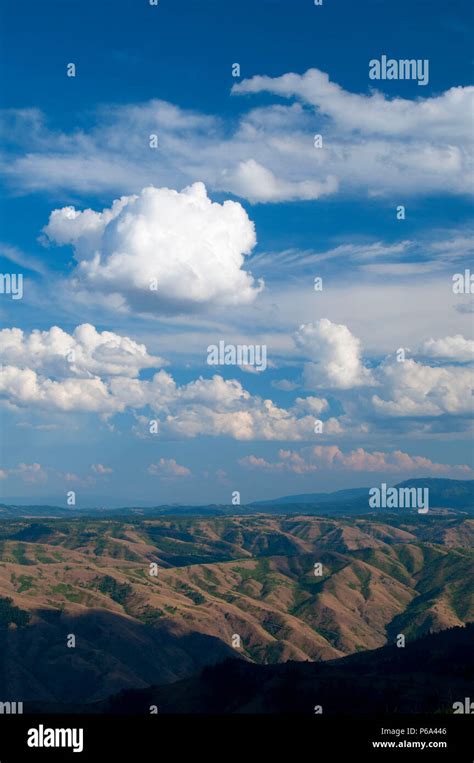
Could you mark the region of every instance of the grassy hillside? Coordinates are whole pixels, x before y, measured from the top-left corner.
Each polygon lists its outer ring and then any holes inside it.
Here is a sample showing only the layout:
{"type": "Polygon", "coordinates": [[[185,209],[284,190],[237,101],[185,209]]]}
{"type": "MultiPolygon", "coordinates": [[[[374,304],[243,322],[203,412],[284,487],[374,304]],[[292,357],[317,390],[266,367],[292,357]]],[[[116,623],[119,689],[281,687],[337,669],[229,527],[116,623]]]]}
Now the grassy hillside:
{"type": "Polygon", "coordinates": [[[0,595],[15,615],[0,632],[0,694],[47,701],[94,701],[121,689],[177,680],[230,655],[261,664],[298,660],[329,660],[383,646],[403,633],[409,641],[425,633],[461,625],[474,619],[474,605],[472,588],[474,520],[455,516],[392,516],[389,521],[367,518],[345,519],[261,516],[214,518],[22,520],[0,522],[0,595]],[[67,648],[67,634],[76,635],[76,648],[67,648]],[[157,564],[159,574],[150,576],[150,564],[157,564]],[[321,574],[315,575],[315,565],[321,565],[321,574]],[[240,645],[235,649],[235,636],[240,636],[240,645]]]}

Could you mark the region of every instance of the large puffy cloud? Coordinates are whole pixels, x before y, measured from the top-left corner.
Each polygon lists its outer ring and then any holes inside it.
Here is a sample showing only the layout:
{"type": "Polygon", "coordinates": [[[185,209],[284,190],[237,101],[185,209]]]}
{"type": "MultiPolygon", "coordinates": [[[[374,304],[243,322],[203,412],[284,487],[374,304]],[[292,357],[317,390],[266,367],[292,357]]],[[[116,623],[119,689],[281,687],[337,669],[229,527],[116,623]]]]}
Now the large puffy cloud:
{"type": "Polygon", "coordinates": [[[29,335],[18,328],[8,328],[0,330],[0,356],[4,364],[37,371],[59,377],[91,377],[97,375],[115,375],[136,377],[141,369],[158,367],[166,364],[162,358],[149,355],[145,346],[125,336],[118,335],[109,331],[99,332],[92,324],[81,324],[70,334],[56,326],[46,331],[33,330],[29,335]]]}
{"type": "Polygon", "coordinates": [[[345,325],[336,324],[327,319],[322,319],[314,323],[301,325],[295,336],[298,347],[313,361],[305,365],[304,372],[304,377],[306,385],[313,388],[324,387],[339,389],[346,389],[371,383],[371,374],[363,365],[361,358],[361,347],[360,342],[345,325]]]}
{"type": "Polygon", "coordinates": [[[301,474],[316,472],[323,470],[341,470],[359,472],[377,472],[398,474],[407,473],[414,474],[418,473],[427,474],[463,476],[467,476],[473,471],[466,465],[453,465],[437,463],[421,456],[412,456],[400,450],[388,452],[377,451],[369,452],[362,448],[358,448],[348,452],[344,452],[337,446],[333,445],[323,446],[319,445],[303,448],[299,451],[279,449],[278,453],[279,461],[271,462],[253,455],[247,456],[239,460],[240,464],[247,468],[270,471],[283,471],[301,474]]]}
{"type": "Polygon", "coordinates": [[[79,193],[135,193],[149,183],[177,187],[202,179],[212,190],[238,194],[254,202],[274,202],[297,199],[317,199],[336,192],[377,195],[394,194],[471,193],[470,113],[474,89],[470,87],[453,87],[436,97],[415,99],[391,98],[376,90],[369,95],[348,92],[328,78],[326,73],[313,69],[303,74],[287,74],[274,78],[258,76],[234,85],[234,94],[258,94],[264,92],[297,100],[290,105],[274,104],[245,111],[235,128],[220,118],[183,110],[161,100],[98,110],[95,124],[86,132],[58,133],[48,129],[45,118],[35,110],[7,111],[3,116],[13,155],[2,158],[4,173],[16,187],[24,190],[57,189],[79,193]],[[312,143],[315,131],[324,135],[324,147],[317,150],[312,143]],[[148,146],[150,134],[158,134],[158,148],[154,151],[148,146]]]}
{"type": "Polygon", "coordinates": [[[81,212],[70,206],[53,211],[44,232],[48,238],[58,244],[73,244],[78,263],[74,276],[89,289],[122,295],[129,304],[144,312],[175,311],[211,305],[244,305],[253,301],[264,284],[255,282],[251,275],[242,269],[245,255],[250,253],[256,242],[255,229],[243,207],[238,202],[228,201],[220,204],[210,201],[203,183],[196,183],[180,192],[166,188],[146,187],[140,194],[115,200],[111,208],[98,213],[89,209],[81,212]]]}

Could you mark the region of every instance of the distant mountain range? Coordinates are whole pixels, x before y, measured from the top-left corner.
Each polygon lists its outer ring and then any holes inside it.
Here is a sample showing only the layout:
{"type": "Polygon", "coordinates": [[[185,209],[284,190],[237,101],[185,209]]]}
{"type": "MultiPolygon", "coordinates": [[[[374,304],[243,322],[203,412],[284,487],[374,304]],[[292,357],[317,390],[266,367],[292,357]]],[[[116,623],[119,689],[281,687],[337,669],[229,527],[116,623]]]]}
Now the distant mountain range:
{"type": "MultiPolygon", "coordinates": [[[[369,487],[340,490],[328,493],[297,494],[238,506],[225,504],[215,504],[195,506],[183,505],[160,505],[152,507],[129,506],[113,508],[92,507],[86,508],[51,506],[53,505],[20,505],[0,504],[0,518],[17,517],[51,517],[66,518],[74,516],[92,516],[108,518],[114,516],[132,517],[139,516],[224,516],[244,515],[259,513],[280,514],[355,515],[371,513],[393,513],[393,509],[374,509],[369,506],[369,487]]],[[[428,488],[430,509],[449,509],[474,515],[474,480],[458,480],[438,478],[416,478],[395,484],[396,488],[428,488]]]]}
{"type": "MultiPolygon", "coordinates": [[[[317,513],[329,514],[334,513],[361,513],[372,512],[368,502],[370,487],[343,490],[330,493],[321,493],[292,495],[265,501],[253,503],[251,506],[263,509],[270,507],[297,507],[300,512],[304,506],[309,507],[313,510],[317,507],[317,513]]],[[[399,488],[427,488],[429,492],[429,503],[431,508],[442,508],[458,510],[474,511],[474,480],[459,480],[436,478],[416,478],[397,483],[394,487],[399,488]]]]}
{"type": "Polygon", "coordinates": [[[261,506],[278,505],[295,504],[299,505],[308,504],[319,504],[347,502],[363,498],[367,499],[369,488],[364,487],[362,488],[356,488],[341,490],[329,493],[321,493],[301,494],[286,496],[279,498],[269,500],[253,502],[251,506],[261,506]]]}

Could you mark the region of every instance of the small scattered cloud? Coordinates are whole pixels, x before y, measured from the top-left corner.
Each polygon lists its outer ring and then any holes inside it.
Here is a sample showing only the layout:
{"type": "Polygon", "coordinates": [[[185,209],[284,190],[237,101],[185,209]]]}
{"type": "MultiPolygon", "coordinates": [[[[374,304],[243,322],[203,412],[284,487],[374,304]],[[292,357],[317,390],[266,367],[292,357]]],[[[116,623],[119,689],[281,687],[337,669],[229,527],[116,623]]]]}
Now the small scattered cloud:
{"type": "Polygon", "coordinates": [[[113,469],[102,464],[98,463],[99,464],[92,464],[91,469],[95,474],[100,475],[106,475],[111,474],[113,473],[113,469]]]}
{"type": "Polygon", "coordinates": [[[305,474],[327,470],[340,470],[356,472],[377,472],[391,474],[410,474],[462,476],[466,477],[472,474],[472,469],[465,464],[455,465],[443,464],[434,462],[427,458],[420,456],[412,456],[403,451],[397,450],[388,452],[376,451],[371,452],[360,447],[348,452],[344,452],[336,445],[320,445],[303,448],[299,451],[287,450],[282,449],[278,451],[279,460],[274,462],[252,455],[240,459],[239,464],[246,468],[268,471],[289,472],[297,474],[305,474]]]}
{"type": "Polygon", "coordinates": [[[178,464],[175,459],[160,458],[159,463],[150,464],[147,471],[151,475],[160,477],[165,480],[170,479],[191,477],[191,470],[183,465],[178,464]]]}
{"type": "Polygon", "coordinates": [[[320,181],[310,180],[291,181],[279,178],[270,170],[253,159],[249,159],[239,163],[235,170],[224,175],[221,184],[238,196],[248,199],[252,202],[271,202],[315,199],[334,194],[338,188],[338,181],[332,174],[320,181]]]}
{"type": "Polygon", "coordinates": [[[298,383],[285,379],[271,381],[271,386],[277,390],[287,392],[291,392],[299,388],[300,385],[298,383]]]}

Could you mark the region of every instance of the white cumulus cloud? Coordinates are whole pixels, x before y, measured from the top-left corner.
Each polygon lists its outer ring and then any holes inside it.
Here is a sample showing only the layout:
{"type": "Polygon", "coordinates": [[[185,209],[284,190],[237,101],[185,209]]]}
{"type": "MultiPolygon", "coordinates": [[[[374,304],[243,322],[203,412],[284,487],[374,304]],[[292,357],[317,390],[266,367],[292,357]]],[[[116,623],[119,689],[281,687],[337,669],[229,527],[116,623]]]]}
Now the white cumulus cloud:
{"type": "Polygon", "coordinates": [[[294,337],[298,346],[312,361],[306,364],[304,368],[304,377],[306,385],[311,388],[319,388],[323,387],[339,389],[346,389],[371,383],[371,373],[364,367],[361,357],[361,343],[350,331],[346,325],[336,324],[325,318],[314,323],[302,324],[294,337]]]}
{"type": "Polygon", "coordinates": [[[141,369],[158,367],[167,363],[162,358],[149,355],[145,346],[127,337],[108,331],[100,332],[91,324],[78,325],[71,335],[56,325],[46,331],[33,330],[29,334],[18,328],[8,328],[0,330],[0,358],[4,364],[29,369],[59,377],[89,377],[97,375],[115,375],[136,377],[141,369]]]}
{"type": "Polygon", "coordinates": [[[465,339],[462,335],[458,334],[453,336],[437,339],[432,338],[424,342],[421,349],[421,353],[427,357],[447,359],[461,362],[474,361],[474,340],[465,339]]]}
{"type": "Polygon", "coordinates": [[[269,202],[317,199],[335,193],[338,188],[338,181],[332,174],[320,181],[316,180],[294,180],[279,178],[270,170],[253,159],[249,159],[239,163],[234,171],[225,175],[225,179],[221,181],[223,185],[236,194],[253,202],[269,202]]]}
{"type": "Polygon", "coordinates": [[[473,409],[473,376],[472,369],[454,366],[434,367],[408,359],[401,363],[389,357],[380,367],[377,374],[380,382],[380,391],[372,397],[372,404],[376,413],[390,417],[435,417],[447,414],[453,415],[464,414],[472,417],[473,409]]]}
{"type": "Polygon", "coordinates": [[[146,187],[138,195],[123,197],[103,212],[78,211],[71,207],[54,210],[43,233],[56,244],[72,244],[78,264],[74,274],[75,279],[89,290],[119,295],[132,307],[141,312],[178,312],[218,305],[245,305],[251,303],[263,287],[263,282],[257,283],[243,268],[245,258],[256,244],[255,227],[240,203],[227,200],[221,204],[210,201],[203,183],[195,183],[180,192],[167,188],[146,187]]]}

